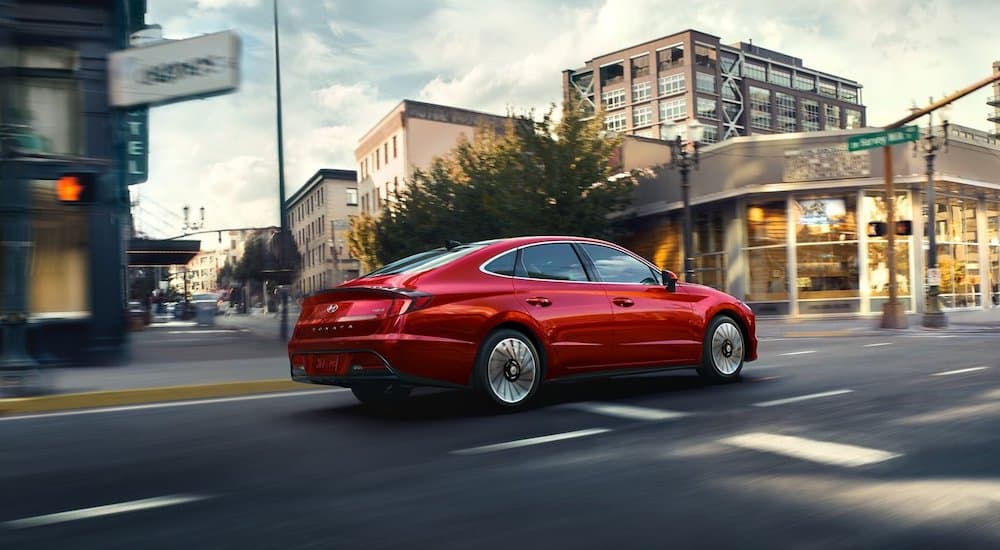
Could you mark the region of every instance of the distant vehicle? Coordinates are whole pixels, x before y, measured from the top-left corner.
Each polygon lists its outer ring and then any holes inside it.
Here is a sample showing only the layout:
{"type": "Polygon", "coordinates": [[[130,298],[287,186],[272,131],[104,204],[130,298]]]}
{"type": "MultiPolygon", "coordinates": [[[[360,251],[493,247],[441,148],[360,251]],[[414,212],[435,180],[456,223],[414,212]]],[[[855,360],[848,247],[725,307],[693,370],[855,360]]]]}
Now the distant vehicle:
{"type": "Polygon", "coordinates": [[[414,386],[474,387],[502,407],[517,408],[529,403],[543,381],[626,374],[671,368],[693,368],[712,382],[737,380],[745,363],[758,357],[754,315],[749,306],[732,296],[699,284],[679,283],[673,272],[661,270],[628,250],[604,241],[573,237],[526,237],[463,244],[457,243],[404,258],[337,287],[307,296],[288,347],[292,380],[349,387],[362,403],[404,398],[414,386]]]}

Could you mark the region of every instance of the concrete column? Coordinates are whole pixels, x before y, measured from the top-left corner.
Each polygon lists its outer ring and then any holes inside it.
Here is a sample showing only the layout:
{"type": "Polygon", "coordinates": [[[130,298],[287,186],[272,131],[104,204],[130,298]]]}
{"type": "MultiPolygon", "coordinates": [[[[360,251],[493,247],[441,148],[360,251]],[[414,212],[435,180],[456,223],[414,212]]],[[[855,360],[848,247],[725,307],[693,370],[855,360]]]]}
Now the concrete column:
{"type": "Polygon", "coordinates": [[[988,230],[987,207],[985,197],[980,193],[977,202],[977,232],[978,256],[980,280],[981,305],[982,309],[990,309],[992,306],[992,285],[994,274],[990,272],[991,266],[989,252],[989,239],[988,230]]]}
{"type": "Polygon", "coordinates": [[[744,248],[746,244],[746,201],[741,198],[731,205],[732,211],[726,223],[724,236],[725,240],[724,246],[726,266],[725,275],[725,286],[726,292],[744,300],[748,292],[749,263],[744,248]]]}
{"type": "Polygon", "coordinates": [[[856,202],[857,206],[855,215],[857,228],[858,242],[858,263],[860,308],[859,310],[861,314],[867,314],[871,312],[870,297],[870,289],[869,270],[867,248],[868,241],[867,234],[867,213],[865,209],[865,191],[862,189],[857,192],[857,197],[856,202]]]}
{"type": "Polygon", "coordinates": [[[926,304],[924,283],[926,279],[924,250],[925,230],[923,213],[924,205],[924,198],[921,193],[923,184],[916,183],[910,185],[911,206],[912,234],[910,238],[910,274],[911,296],[911,310],[918,313],[924,313],[926,304]]]}
{"type": "Polygon", "coordinates": [[[797,221],[793,214],[795,210],[795,202],[790,193],[786,198],[786,239],[787,237],[786,284],[788,285],[789,315],[798,317],[799,313],[797,283],[797,247],[796,249],[797,237],[796,233],[797,221]]]}

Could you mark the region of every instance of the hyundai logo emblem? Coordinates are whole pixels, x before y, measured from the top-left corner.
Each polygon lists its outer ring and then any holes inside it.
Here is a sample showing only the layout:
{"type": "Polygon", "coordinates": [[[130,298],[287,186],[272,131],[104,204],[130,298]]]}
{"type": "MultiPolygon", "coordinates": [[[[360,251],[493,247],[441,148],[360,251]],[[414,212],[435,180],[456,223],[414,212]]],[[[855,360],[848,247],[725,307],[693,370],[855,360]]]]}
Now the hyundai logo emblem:
{"type": "Polygon", "coordinates": [[[340,307],[336,304],[331,304],[327,306],[326,311],[326,312],[331,314],[336,312],[339,308],[340,307]]]}

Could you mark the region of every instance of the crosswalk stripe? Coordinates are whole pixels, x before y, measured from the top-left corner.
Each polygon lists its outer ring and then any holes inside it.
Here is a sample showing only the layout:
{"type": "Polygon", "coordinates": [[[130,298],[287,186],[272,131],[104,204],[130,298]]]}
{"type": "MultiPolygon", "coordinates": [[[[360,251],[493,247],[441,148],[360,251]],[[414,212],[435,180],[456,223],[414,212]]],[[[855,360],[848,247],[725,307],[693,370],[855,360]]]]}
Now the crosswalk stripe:
{"type": "Polygon", "coordinates": [[[629,419],[654,421],[680,418],[688,415],[691,413],[651,408],[608,403],[592,402],[570,404],[566,407],[587,412],[604,415],[629,419]]]}
{"type": "Polygon", "coordinates": [[[463,455],[469,455],[480,454],[517,448],[542,444],[552,442],[584,437],[601,434],[612,430],[604,428],[594,428],[568,432],[560,433],[493,444],[463,449],[452,451],[452,454],[463,455]]]}
{"type": "Polygon", "coordinates": [[[886,461],[903,455],[881,450],[858,446],[762,432],[754,432],[721,439],[721,443],[746,449],[772,453],[817,463],[848,467],[858,467],[886,461]]]}
{"type": "Polygon", "coordinates": [[[841,390],[836,390],[781,399],[763,402],[754,403],[754,406],[759,407],[768,407],[781,405],[819,398],[834,396],[854,392],[850,389],[839,389],[841,390]]]}

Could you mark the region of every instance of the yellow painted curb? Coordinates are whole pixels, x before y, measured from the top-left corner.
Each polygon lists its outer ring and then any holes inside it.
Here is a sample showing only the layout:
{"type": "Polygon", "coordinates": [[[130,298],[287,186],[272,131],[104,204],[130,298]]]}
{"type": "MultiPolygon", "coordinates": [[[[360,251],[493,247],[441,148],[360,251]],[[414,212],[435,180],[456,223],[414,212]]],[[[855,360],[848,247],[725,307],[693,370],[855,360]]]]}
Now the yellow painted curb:
{"type": "Polygon", "coordinates": [[[838,331],[809,331],[787,332],[783,333],[783,337],[832,337],[849,336],[853,335],[858,331],[848,330],[842,330],[838,331]]]}
{"type": "Polygon", "coordinates": [[[264,393],[317,389],[312,385],[294,382],[286,379],[247,381],[193,385],[100,391],[80,393],[49,395],[37,397],[0,399],[0,415],[19,413],[39,412],[119,406],[161,402],[224,397],[264,393]]]}

